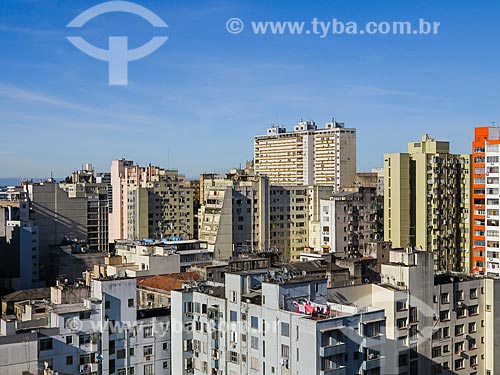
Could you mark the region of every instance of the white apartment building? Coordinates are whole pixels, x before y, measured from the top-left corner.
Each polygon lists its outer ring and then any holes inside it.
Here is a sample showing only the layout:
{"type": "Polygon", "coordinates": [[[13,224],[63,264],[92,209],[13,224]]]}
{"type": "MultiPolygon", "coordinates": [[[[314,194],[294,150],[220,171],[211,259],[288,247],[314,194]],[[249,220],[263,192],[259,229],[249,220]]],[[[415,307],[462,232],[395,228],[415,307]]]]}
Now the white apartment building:
{"type": "MultiPolygon", "coordinates": [[[[485,274],[493,276],[500,276],[500,189],[500,144],[486,144],[485,156],[486,160],[485,167],[485,186],[484,190],[485,196],[485,209],[486,211],[483,234],[485,238],[485,274]]],[[[475,231],[481,231],[478,227],[475,231]]]]}
{"type": "Polygon", "coordinates": [[[136,280],[129,278],[102,278],[91,281],[90,296],[78,303],[50,305],[48,319],[25,322],[3,319],[0,328],[0,370],[2,374],[11,375],[25,374],[94,375],[139,375],[170,374],[170,336],[170,309],[166,308],[137,310],[136,280]],[[11,355],[16,348],[18,353],[11,355]]]}
{"type": "Polygon", "coordinates": [[[170,241],[166,239],[159,241],[149,239],[138,241],[128,240],[116,241],[114,254],[122,257],[122,267],[135,272],[128,276],[145,276],[158,274],[177,273],[185,270],[193,265],[211,262],[213,258],[213,251],[209,250],[206,242],[199,240],[182,240],[170,241]]]}
{"type": "Polygon", "coordinates": [[[172,292],[172,313],[179,324],[188,328],[182,332],[172,332],[172,371],[176,374],[219,374],[243,375],[274,374],[280,375],[301,374],[333,375],[342,374],[382,374],[386,354],[382,351],[385,343],[385,316],[383,310],[369,307],[361,308],[328,302],[326,280],[307,277],[288,278],[288,274],[273,269],[272,271],[250,271],[226,275],[225,287],[206,287],[188,292],[172,292]],[[301,314],[305,301],[311,301],[320,312],[307,315],[307,309],[301,314]]]}
{"type": "Polygon", "coordinates": [[[385,309],[386,319],[387,352],[384,373],[393,374],[430,374],[434,375],[471,374],[493,375],[500,372],[499,350],[495,345],[500,334],[497,309],[500,305],[497,301],[500,290],[500,280],[452,273],[441,273],[434,276],[432,253],[399,249],[390,251],[388,262],[381,265],[381,284],[367,284],[329,290],[331,299],[347,300],[356,305],[369,305],[385,309]]]}
{"type": "Polygon", "coordinates": [[[268,129],[266,135],[254,136],[254,168],[256,174],[268,176],[271,184],[276,185],[333,185],[336,190],[346,186],[351,186],[356,176],[356,130],[352,128],[345,128],[343,123],[336,122],[334,118],[331,122],[326,124],[324,129],[318,129],[314,121],[300,121],[294,128],[294,132],[287,132],[285,127],[277,126],[268,129]]]}

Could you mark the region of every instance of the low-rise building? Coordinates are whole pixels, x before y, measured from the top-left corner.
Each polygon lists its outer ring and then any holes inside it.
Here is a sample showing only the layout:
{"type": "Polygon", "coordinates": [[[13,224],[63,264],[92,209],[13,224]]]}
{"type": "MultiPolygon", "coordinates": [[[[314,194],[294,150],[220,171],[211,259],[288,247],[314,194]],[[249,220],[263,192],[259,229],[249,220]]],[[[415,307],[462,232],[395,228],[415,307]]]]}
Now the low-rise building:
{"type": "Polygon", "coordinates": [[[172,291],[172,312],[182,325],[193,329],[172,334],[172,369],[175,374],[204,373],[250,374],[254,373],[279,374],[352,374],[356,373],[373,374],[381,373],[384,365],[385,317],[383,309],[364,307],[360,308],[329,302],[327,296],[327,283],[325,278],[302,276],[291,278],[289,273],[278,270],[252,271],[226,274],[225,287],[209,287],[195,288],[189,292],[172,291]]]}

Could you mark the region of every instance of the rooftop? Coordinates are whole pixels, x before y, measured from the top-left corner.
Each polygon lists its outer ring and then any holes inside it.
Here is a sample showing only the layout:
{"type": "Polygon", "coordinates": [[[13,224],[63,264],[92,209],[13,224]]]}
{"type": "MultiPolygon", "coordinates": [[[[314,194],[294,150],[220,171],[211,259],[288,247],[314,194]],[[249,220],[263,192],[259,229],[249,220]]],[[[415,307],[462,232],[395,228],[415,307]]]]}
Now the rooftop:
{"type": "Polygon", "coordinates": [[[186,272],[182,273],[170,274],[162,275],[158,275],[145,277],[141,277],[137,278],[137,287],[145,287],[163,290],[168,291],[179,289],[181,289],[186,282],[187,281],[199,281],[200,278],[199,275],[193,272],[186,272]]]}
{"type": "Polygon", "coordinates": [[[90,311],[90,309],[89,309],[82,304],[64,304],[60,305],[54,305],[52,309],[52,313],[53,312],[60,315],[64,314],[68,314],[80,312],[85,311],[90,311]]]}
{"type": "Polygon", "coordinates": [[[50,299],[51,293],[49,288],[35,288],[33,289],[27,289],[18,291],[8,294],[3,297],[3,301],[10,302],[22,301],[27,300],[37,300],[50,299]]]}
{"type": "Polygon", "coordinates": [[[440,285],[453,283],[458,282],[470,281],[475,280],[482,278],[481,276],[474,276],[467,274],[458,273],[444,272],[446,273],[441,273],[435,274],[434,279],[434,285],[440,285]]]}

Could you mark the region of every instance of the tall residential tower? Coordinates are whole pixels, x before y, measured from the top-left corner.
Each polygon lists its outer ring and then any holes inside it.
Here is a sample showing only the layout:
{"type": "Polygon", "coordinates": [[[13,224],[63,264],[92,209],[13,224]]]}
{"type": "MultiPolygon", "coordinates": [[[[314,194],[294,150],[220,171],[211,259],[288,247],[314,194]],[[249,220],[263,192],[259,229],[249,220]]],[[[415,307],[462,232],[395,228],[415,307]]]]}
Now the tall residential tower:
{"type": "Polygon", "coordinates": [[[266,135],[254,137],[254,149],[255,173],[269,177],[270,183],[274,185],[331,185],[338,189],[347,186],[351,186],[356,176],[356,130],[352,128],[345,128],[343,123],[333,121],[326,124],[324,129],[318,129],[314,121],[300,121],[294,128],[294,132],[287,132],[284,127],[276,126],[269,128],[266,135]]]}
{"type": "Polygon", "coordinates": [[[472,273],[485,273],[500,277],[500,238],[499,229],[500,213],[499,173],[500,143],[500,127],[477,127],[472,145],[473,201],[472,213],[473,217],[472,232],[472,273]]]}
{"type": "Polygon", "coordinates": [[[436,141],[425,134],[419,142],[409,142],[408,153],[385,154],[384,159],[385,180],[384,185],[384,238],[396,247],[414,246],[434,253],[435,269],[465,272],[470,271],[470,219],[469,215],[470,197],[470,155],[450,154],[449,142],[436,141]]]}

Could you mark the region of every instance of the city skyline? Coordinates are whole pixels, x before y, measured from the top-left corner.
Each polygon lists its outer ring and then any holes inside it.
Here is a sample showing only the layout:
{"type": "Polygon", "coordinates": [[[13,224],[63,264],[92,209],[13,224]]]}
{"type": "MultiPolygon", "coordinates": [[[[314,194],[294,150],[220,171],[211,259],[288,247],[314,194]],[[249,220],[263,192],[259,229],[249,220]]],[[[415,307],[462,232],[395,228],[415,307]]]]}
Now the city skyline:
{"type": "Polygon", "coordinates": [[[417,139],[425,133],[450,142],[454,153],[469,153],[474,126],[488,125],[500,118],[495,108],[498,97],[495,49],[487,48],[498,36],[494,17],[500,5],[492,3],[458,4],[449,2],[410,4],[388,2],[392,6],[380,11],[374,3],[354,8],[345,0],[333,4],[275,3],[252,2],[252,6],[225,2],[199,2],[196,6],[173,2],[169,4],[137,2],[148,7],[167,22],[169,41],[155,53],[129,65],[129,86],[107,86],[107,63],[87,57],[68,42],[65,36],[81,34],[97,45],[103,47],[109,35],[122,35],[126,23],[130,44],[139,45],[156,33],[132,15],[116,14],[102,15],[78,32],[65,27],[75,16],[100,1],[75,1],[62,8],[54,1],[7,1],[0,5],[1,48],[7,52],[0,60],[0,114],[3,120],[3,137],[27,143],[28,148],[11,141],[0,150],[0,177],[64,175],[83,163],[91,160],[98,170],[108,170],[111,160],[124,157],[143,163],[149,162],[178,170],[190,177],[209,171],[223,172],[252,158],[252,138],[274,123],[290,128],[301,119],[313,119],[320,127],[333,117],[358,130],[358,170],[364,171],[383,166],[383,152],[403,152],[405,143],[395,144],[394,139],[417,139]],[[349,22],[418,20],[422,18],[441,23],[438,35],[330,35],[325,38],[309,35],[252,35],[248,22],[254,20],[309,21],[316,17],[327,21],[333,18],[349,22]],[[228,34],[225,22],[232,17],[240,17],[248,27],[239,35],[228,34]]]}

